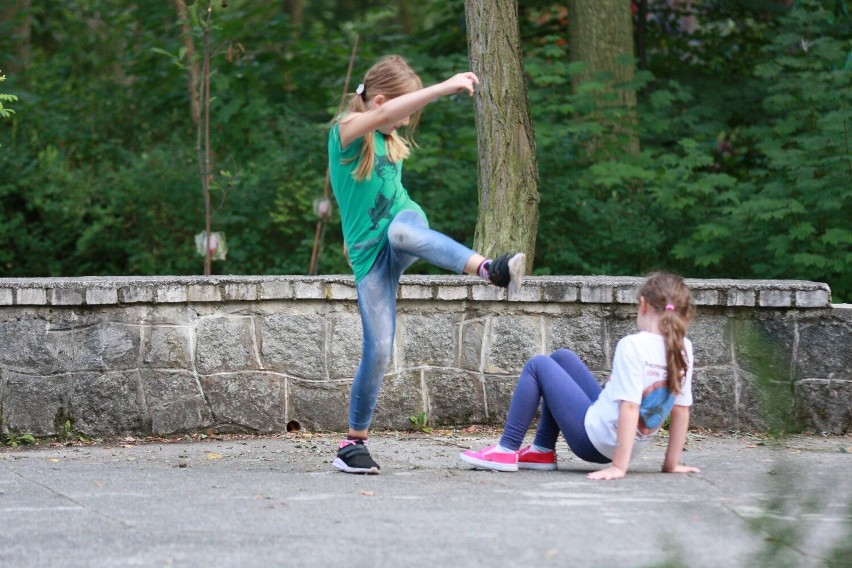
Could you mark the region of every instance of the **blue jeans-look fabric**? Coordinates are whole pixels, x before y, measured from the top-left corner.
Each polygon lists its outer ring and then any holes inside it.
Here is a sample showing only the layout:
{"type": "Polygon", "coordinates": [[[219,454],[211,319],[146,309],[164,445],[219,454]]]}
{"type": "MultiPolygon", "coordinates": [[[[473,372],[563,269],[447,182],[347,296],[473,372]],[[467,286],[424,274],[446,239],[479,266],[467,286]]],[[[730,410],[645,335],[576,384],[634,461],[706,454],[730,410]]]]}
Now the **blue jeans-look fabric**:
{"type": "Polygon", "coordinates": [[[541,417],[533,444],[553,450],[560,430],[574,454],[586,461],[597,463],[607,463],[612,461],[600,454],[591,442],[585,430],[584,421],[587,410],[598,398],[602,389],[593,375],[575,353],[564,348],[548,356],[538,355],[528,361],[521,372],[510,406],[508,417],[500,443],[504,447],[511,450],[518,450],[541,402],[541,417]]]}
{"type": "Polygon", "coordinates": [[[354,430],[366,430],[370,425],[384,375],[391,360],[395,330],[397,288],[402,274],[418,258],[453,272],[462,273],[469,258],[475,253],[470,249],[443,234],[428,228],[426,220],[415,211],[402,211],[396,215],[388,227],[388,243],[379,255],[370,271],[357,285],[358,301],[363,330],[362,357],[351,388],[349,427],[354,430]]]}

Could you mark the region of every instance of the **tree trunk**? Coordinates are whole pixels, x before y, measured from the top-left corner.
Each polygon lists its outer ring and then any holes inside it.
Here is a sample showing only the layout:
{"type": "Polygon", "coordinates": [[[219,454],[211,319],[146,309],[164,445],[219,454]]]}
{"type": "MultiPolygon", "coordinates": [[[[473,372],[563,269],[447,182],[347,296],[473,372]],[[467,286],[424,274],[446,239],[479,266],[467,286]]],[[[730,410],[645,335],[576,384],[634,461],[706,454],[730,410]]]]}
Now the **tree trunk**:
{"type": "Polygon", "coordinates": [[[199,73],[198,64],[195,54],[195,49],[192,32],[192,25],[189,21],[189,14],[184,0],[174,0],[174,2],[181,28],[181,34],[184,47],[186,51],[186,61],[188,76],[188,88],[189,92],[191,116],[196,127],[198,127],[201,117],[199,87],[199,73]]]}
{"type": "Polygon", "coordinates": [[[488,257],[505,252],[522,251],[528,255],[528,271],[533,265],[539,211],[538,170],[534,135],[524,75],[518,20],[517,0],[466,0],[466,16],[471,69],[481,80],[474,97],[478,147],[479,212],[473,247],[488,257]]]}
{"type": "MultiPolygon", "coordinates": [[[[575,89],[584,81],[598,76],[603,73],[610,73],[614,84],[629,82],[635,73],[631,0],[569,0],[569,19],[570,57],[572,62],[584,62],[589,65],[585,72],[574,77],[573,82],[575,89]]],[[[611,102],[601,101],[601,106],[619,106],[625,109],[624,116],[613,117],[608,124],[603,120],[605,129],[625,141],[619,145],[618,151],[634,154],[639,153],[639,141],[635,131],[636,119],[635,115],[636,95],[633,90],[618,90],[616,100],[611,102]]],[[[591,152],[604,144],[602,140],[592,144],[591,152]]]]}

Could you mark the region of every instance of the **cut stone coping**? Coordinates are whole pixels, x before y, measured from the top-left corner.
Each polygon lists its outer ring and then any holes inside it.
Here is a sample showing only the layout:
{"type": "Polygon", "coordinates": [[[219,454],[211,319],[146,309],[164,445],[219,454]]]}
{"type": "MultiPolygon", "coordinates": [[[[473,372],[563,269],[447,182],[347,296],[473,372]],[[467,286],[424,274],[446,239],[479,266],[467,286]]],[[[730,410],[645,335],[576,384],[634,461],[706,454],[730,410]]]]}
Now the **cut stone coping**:
{"type": "MultiPolygon", "coordinates": [[[[37,278],[0,278],[0,306],[97,306],[148,303],[158,304],[212,302],[290,300],[357,300],[354,278],[348,275],[294,276],[248,276],[218,275],[214,276],[128,276],[37,278]]],[[[525,278],[522,292],[507,297],[507,290],[486,284],[474,276],[456,276],[412,275],[402,277],[399,293],[400,299],[414,300],[477,301],[508,301],[557,303],[635,304],[638,289],[645,277],[619,276],[533,276],[525,278]]],[[[773,308],[850,308],[849,304],[831,305],[831,290],[826,283],[789,280],[686,279],[698,306],[762,307],[773,308]]]]}

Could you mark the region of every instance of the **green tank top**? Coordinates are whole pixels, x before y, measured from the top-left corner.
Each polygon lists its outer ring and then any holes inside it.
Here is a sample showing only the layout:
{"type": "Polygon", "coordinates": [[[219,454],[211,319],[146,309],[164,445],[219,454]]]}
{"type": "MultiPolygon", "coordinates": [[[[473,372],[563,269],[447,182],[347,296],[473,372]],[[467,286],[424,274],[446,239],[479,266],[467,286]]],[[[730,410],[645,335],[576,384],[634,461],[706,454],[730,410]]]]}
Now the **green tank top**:
{"type": "Polygon", "coordinates": [[[385,137],[378,131],[374,132],[375,144],[375,158],[372,174],[368,179],[356,181],[353,174],[357,166],[357,160],[364,137],[355,140],[345,149],[340,148],[339,124],[335,123],[330,131],[328,140],[329,172],[333,192],[341,213],[344,240],[348,246],[350,260],[357,284],[371,269],[377,257],[387,242],[387,227],[396,214],[404,210],[414,210],[427,219],[422,209],[409,196],[401,181],[402,162],[391,163],[386,155],[385,137]]]}

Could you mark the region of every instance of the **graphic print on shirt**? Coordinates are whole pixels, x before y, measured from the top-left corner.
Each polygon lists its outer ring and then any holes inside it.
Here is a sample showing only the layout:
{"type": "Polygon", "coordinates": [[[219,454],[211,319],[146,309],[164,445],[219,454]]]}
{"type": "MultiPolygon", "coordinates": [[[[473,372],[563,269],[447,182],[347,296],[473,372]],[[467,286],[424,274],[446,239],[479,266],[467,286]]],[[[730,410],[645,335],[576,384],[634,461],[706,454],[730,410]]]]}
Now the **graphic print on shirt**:
{"type": "Polygon", "coordinates": [[[638,435],[644,437],[648,437],[654,434],[662,425],[674,406],[675,395],[669,391],[666,381],[666,368],[646,362],[645,369],[645,376],[658,376],[662,379],[651,384],[643,391],[639,414],[638,435]]]}
{"type": "Polygon", "coordinates": [[[397,187],[390,187],[391,198],[386,197],[384,191],[388,185],[393,184],[394,180],[398,178],[398,164],[390,161],[386,156],[377,156],[373,174],[382,180],[382,184],[376,196],[374,207],[370,208],[368,213],[373,224],[370,230],[377,230],[378,226],[382,219],[392,219],[391,211],[396,200],[397,187]]]}

